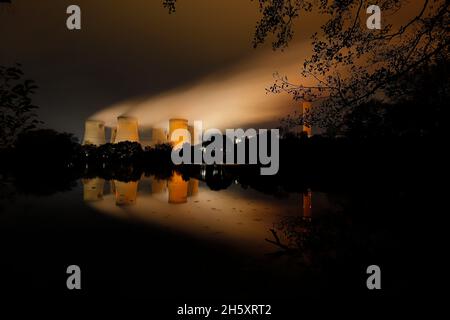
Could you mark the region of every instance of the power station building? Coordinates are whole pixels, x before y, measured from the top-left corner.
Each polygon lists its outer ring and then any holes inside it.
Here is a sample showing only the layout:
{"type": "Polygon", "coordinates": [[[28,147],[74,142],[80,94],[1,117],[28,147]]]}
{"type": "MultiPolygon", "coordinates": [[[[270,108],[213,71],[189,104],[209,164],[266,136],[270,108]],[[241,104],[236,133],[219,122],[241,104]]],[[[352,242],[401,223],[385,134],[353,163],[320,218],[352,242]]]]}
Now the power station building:
{"type": "MultiPolygon", "coordinates": [[[[126,116],[121,116],[117,118],[117,126],[111,128],[110,138],[108,140],[111,143],[117,143],[125,141],[136,142],[140,143],[145,146],[149,145],[153,145],[170,142],[180,146],[186,142],[190,142],[183,136],[172,140],[171,138],[173,133],[178,129],[183,129],[188,131],[191,136],[191,140],[195,143],[200,143],[199,137],[195,138],[194,135],[194,126],[188,124],[188,120],[184,119],[170,119],[168,122],[168,128],[157,127],[148,129],[148,133],[152,134],[150,139],[146,139],[140,136],[140,130],[137,118],[126,116]]],[[[105,125],[103,121],[95,120],[87,120],[85,124],[85,132],[83,144],[101,145],[106,143],[107,140],[105,135],[105,125]]]]}
{"type": "MultiPolygon", "coordinates": [[[[189,142],[194,145],[201,143],[200,139],[201,133],[198,132],[201,128],[194,128],[194,125],[190,124],[187,119],[177,118],[168,119],[168,125],[160,127],[148,128],[144,135],[140,135],[140,130],[137,118],[126,116],[121,116],[117,118],[117,123],[116,127],[112,127],[110,137],[108,140],[111,143],[117,143],[125,141],[136,142],[140,143],[144,146],[152,146],[163,143],[169,142],[173,143],[176,148],[180,148],[184,143],[189,142]],[[175,135],[172,139],[172,134],[178,129],[187,130],[190,134],[191,141],[187,141],[187,138],[183,135],[175,135]]],[[[105,128],[105,122],[98,120],[87,120],[85,124],[85,131],[83,144],[101,145],[106,143],[105,128]]],[[[311,125],[307,121],[293,130],[299,133],[304,132],[310,137],[314,133],[311,125]]],[[[306,116],[308,120],[312,104],[311,102],[303,102],[300,108],[301,115],[306,116]]]]}

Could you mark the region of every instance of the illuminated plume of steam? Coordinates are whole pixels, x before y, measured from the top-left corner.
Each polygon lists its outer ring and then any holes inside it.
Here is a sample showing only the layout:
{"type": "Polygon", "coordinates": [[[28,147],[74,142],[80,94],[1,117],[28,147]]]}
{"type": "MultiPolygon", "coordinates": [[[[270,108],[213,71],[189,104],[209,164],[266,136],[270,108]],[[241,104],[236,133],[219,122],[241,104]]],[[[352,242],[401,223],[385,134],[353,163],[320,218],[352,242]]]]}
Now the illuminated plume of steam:
{"type": "Polygon", "coordinates": [[[299,102],[292,101],[292,97],[286,94],[278,94],[266,93],[266,89],[274,83],[273,73],[277,71],[281,74],[292,75],[298,74],[302,61],[307,55],[306,46],[298,45],[285,52],[265,52],[261,54],[255,54],[253,58],[226,71],[216,73],[204,78],[192,85],[172,90],[156,96],[133,99],[111,106],[91,116],[91,119],[104,121],[107,126],[116,127],[116,119],[120,116],[129,116],[138,118],[140,129],[155,127],[167,128],[167,121],[172,118],[188,119],[191,123],[195,120],[203,120],[203,129],[216,128],[223,130],[230,128],[273,128],[279,126],[279,119],[299,108],[299,102]]]}

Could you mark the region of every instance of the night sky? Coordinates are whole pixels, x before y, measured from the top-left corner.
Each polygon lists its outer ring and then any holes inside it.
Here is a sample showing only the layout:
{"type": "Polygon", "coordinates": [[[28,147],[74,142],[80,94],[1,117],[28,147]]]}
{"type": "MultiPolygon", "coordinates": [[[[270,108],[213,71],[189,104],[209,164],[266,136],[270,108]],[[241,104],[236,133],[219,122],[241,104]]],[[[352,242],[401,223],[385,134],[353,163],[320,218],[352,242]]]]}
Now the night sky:
{"type": "MultiPolygon", "coordinates": [[[[277,64],[287,55],[292,55],[298,48],[294,42],[286,52],[272,52],[270,47],[270,41],[260,48],[254,49],[252,45],[253,32],[260,15],[257,1],[232,0],[222,1],[201,0],[191,1],[179,1],[176,14],[169,15],[161,0],[133,0],[129,1],[107,0],[78,0],[74,1],[58,0],[16,0],[11,4],[0,4],[0,32],[1,36],[0,65],[7,65],[20,61],[27,77],[35,80],[40,88],[35,96],[35,103],[40,107],[39,115],[48,127],[61,131],[73,132],[81,139],[85,119],[107,107],[135,97],[156,95],[194,83],[203,77],[236,67],[243,61],[252,61],[253,57],[269,52],[273,54],[273,71],[277,71],[277,64]],[[66,27],[66,8],[72,4],[80,5],[82,12],[82,31],[69,31],[66,27]]],[[[306,15],[296,26],[295,42],[306,45],[311,31],[319,29],[320,18],[306,15]]],[[[269,72],[267,85],[261,85],[261,93],[271,84],[269,72]]],[[[298,55],[298,66],[302,64],[305,51],[298,55]]],[[[266,67],[270,68],[272,60],[265,60],[266,67]]]]}

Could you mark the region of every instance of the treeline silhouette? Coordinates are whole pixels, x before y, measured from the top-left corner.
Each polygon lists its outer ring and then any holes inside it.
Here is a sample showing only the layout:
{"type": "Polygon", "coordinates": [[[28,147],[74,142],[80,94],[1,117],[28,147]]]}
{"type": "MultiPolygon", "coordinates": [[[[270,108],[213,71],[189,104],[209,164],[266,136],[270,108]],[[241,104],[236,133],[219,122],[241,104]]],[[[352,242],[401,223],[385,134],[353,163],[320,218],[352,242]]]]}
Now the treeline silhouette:
{"type": "MultiPolygon", "coordinates": [[[[450,96],[448,58],[426,67],[418,74],[411,74],[398,80],[398,86],[392,89],[400,98],[395,101],[372,100],[359,106],[347,114],[340,125],[341,135],[315,135],[309,138],[303,133],[298,133],[298,124],[283,122],[280,128],[280,170],[275,176],[261,176],[259,165],[246,165],[220,168],[221,176],[208,174],[208,180],[214,188],[225,188],[233,179],[237,179],[245,186],[251,186],[261,191],[271,193],[300,190],[311,187],[340,189],[344,188],[356,188],[361,185],[392,187],[407,187],[432,184],[431,178],[440,175],[444,168],[444,152],[446,120],[444,109],[450,96]]],[[[143,174],[166,178],[171,176],[173,170],[180,170],[186,176],[199,176],[201,167],[197,165],[174,166],[171,158],[172,144],[161,144],[143,148],[140,144],[131,142],[109,143],[100,146],[82,145],[71,133],[62,133],[49,129],[36,129],[38,122],[30,96],[36,88],[32,81],[24,79],[22,68],[18,65],[10,68],[1,67],[2,88],[0,106],[2,110],[0,137],[0,182],[11,181],[27,192],[49,193],[70,188],[78,178],[98,176],[125,181],[138,180],[143,174]]],[[[242,142],[249,148],[249,139],[242,142]]],[[[207,142],[196,148],[208,146],[207,142]]]]}
{"type": "MultiPolygon", "coordinates": [[[[377,100],[371,100],[348,113],[342,123],[342,134],[338,136],[316,135],[308,137],[303,133],[298,133],[298,125],[294,128],[288,123],[280,128],[280,170],[275,176],[260,176],[260,165],[245,165],[220,168],[219,175],[210,173],[208,168],[206,177],[200,177],[201,165],[174,166],[171,158],[172,144],[161,144],[143,148],[139,143],[125,142],[114,144],[108,143],[100,146],[82,145],[71,133],[62,133],[49,129],[23,128],[12,130],[18,126],[10,124],[10,129],[1,131],[2,141],[9,142],[0,148],[0,169],[2,190],[6,181],[13,181],[20,191],[47,194],[57,191],[70,189],[78,178],[97,176],[124,181],[139,180],[142,175],[154,175],[161,178],[169,178],[175,169],[182,172],[185,177],[193,176],[205,179],[212,188],[217,190],[225,188],[235,179],[244,187],[249,186],[266,193],[279,194],[288,191],[300,191],[310,188],[331,189],[356,188],[361,185],[377,188],[408,188],[433,184],[433,177],[439,176],[445,167],[444,153],[446,118],[444,112],[449,96],[448,63],[441,63],[437,66],[426,67],[421,74],[403,80],[402,93],[409,93],[395,103],[377,100]]],[[[5,86],[4,97],[4,110],[15,110],[24,101],[28,103],[23,115],[32,122],[36,122],[36,116],[28,111],[36,107],[30,104],[29,94],[35,88],[29,84],[29,90],[21,91],[23,98],[18,100],[5,86]]],[[[11,72],[20,83],[21,69],[13,68],[11,72]]],[[[2,122],[8,125],[8,112],[3,114],[2,122]]],[[[246,143],[248,161],[249,138],[240,143],[246,143]]],[[[224,136],[224,158],[227,151],[224,136]]],[[[207,147],[209,142],[194,148],[207,147]]]]}
{"type": "Polygon", "coordinates": [[[57,132],[47,129],[27,131],[19,136],[14,148],[1,150],[1,173],[3,177],[11,177],[22,191],[32,193],[37,191],[43,194],[70,189],[75,180],[84,177],[99,177],[124,181],[137,181],[144,175],[154,175],[160,178],[170,178],[174,169],[182,172],[186,179],[191,176],[206,180],[215,189],[219,190],[227,187],[234,180],[238,180],[241,185],[252,187],[263,192],[274,194],[290,191],[303,191],[308,188],[333,189],[354,188],[360,185],[369,185],[375,187],[408,187],[419,182],[425,183],[444,168],[443,145],[437,140],[430,137],[413,135],[401,137],[366,137],[358,139],[346,137],[332,138],[318,135],[309,138],[303,134],[286,134],[280,138],[280,171],[274,176],[260,176],[260,165],[210,165],[203,178],[200,173],[204,165],[173,165],[171,158],[172,145],[162,144],[144,148],[139,143],[133,142],[110,143],[100,146],[79,144],[71,134],[57,132]],[[211,174],[214,167],[219,174],[211,174]]]}

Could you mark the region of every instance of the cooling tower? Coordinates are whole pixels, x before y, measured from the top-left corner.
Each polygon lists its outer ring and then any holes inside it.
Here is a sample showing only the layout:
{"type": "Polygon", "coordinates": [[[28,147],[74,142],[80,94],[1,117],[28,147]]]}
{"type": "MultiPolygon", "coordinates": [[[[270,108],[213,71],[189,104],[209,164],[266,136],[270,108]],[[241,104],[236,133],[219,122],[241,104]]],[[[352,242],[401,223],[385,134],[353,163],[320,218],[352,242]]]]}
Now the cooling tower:
{"type": "Polygon", "coordinates": [[[188,182],[183,180],[182,175],[176,172],[175,172],[171,179],[169,180],[168,184],[169,194],[169,198],[168,202],[172,204],[180,204],[185,203],[187,202],[188,190],[188,182]]]}
{"type": "Polygon", "coordinates": [[[135,142],[139,142],[138,123],[137,119],[132,117],[129,117],[121,116],[117,118],[117,130],[116,134],[115,143],[117,143],[125,141],[135,142]]]}
{"type": "Polygon", "coordinates": [[[98,178],[94,178],[92,179],[82,179],[83,187],[83,195],[84,201],[94,201],[103,200],[104,179],[98,178]]]}
{"type": "MultiPolygon", "coordinates": [[[[303,102],[301,110],[302,112],[302,114],[308,113],[311,108],[311,102],[303,102]]],[[[309,138],[312,134],[312,129],[310,126],[302,125],[301,130],[302,132],[306,132],[309,138]]]]}
{"type": "Polygon", "coordinates": [[[167,141],[167,137],[164,129],[160,128],[153,128],[152,130],[152,134],[151,145],[153,146],[157,144],[166,143],[167,141]]]}
{"type": "Polygon", "coordinates": [[[96,145],[100,145],[105,144],[105,128],[104,123],[103,121],[95,120],[87,120],[85,123],[85,132],[84,136],[83,145],[87,145],[89,144],[96,145]]]}
{"type": "Polygon", "coordinates": [[[112,129],[111,127],[111,132],[110,143],[115,143],[117,132],[117,127],[113,127],[112,129]]]}
{"type": "Polygon", "coordinates": [[[188,141],[182,137],[178,138],[180,139],[174,140],[172,138],[172,134],[175,130],[180,129],[188,130],[188,120],[184,119],[170,119],[169,122],[169,141],[173,143],[175,147],[180,147],[186,142],[191,142],[189,141],[188,141]]]}
{"type": "Polygon", "coordinates": [[[137,195],[138,183],[137,181],[125,182],[123,182],[115,180],[114,183],[115,189],[116,205],[120,206],[127,205],[134,205],[136,202],[137,195]]]}

